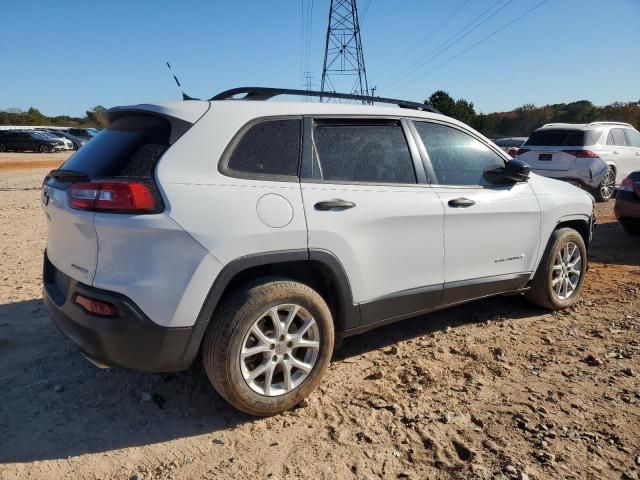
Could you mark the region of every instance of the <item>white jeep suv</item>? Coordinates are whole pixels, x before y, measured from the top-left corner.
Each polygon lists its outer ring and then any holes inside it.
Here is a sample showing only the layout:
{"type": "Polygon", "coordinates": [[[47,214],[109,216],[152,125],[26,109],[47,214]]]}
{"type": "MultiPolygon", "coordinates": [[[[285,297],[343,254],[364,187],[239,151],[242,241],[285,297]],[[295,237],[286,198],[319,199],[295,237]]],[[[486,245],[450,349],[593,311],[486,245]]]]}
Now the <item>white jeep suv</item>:
{"type": "Polygon", "coordinates": [[[627,123],[615,122],[594,122],[587,124],[568,124],[556,123],[548,124],[536,130],[518,152],[517,158],[530,164],[534,172],[552,178],[564,180],[586,189],[592,193],[598,201],[607,201],[613,196],[615,189],[631,172],[640,169],[640,133],[627,123]]]}
{"type": "MultiPolygon", "coordinates": [[[[294,407],[317,386],[326,370],[335,345],[344,337],[441,308],[497,294],[523,293],[534,303],[553,310],[570,306],[579,300],[587,266],[587,250],[594,224],[592,197],[569,184],[530,174],[527,164],[512,159],[478,132],[421,104],[377,98],[376,103],[398,103],[398,107],[327,103],[268,102],[269,97],[301,91],[255,88],[226,91],[209,100],[137,105],[108,109],[108,127],[45,179],[41,202],[48,221],[48,242],[44,262],[44,298],[53,321],[95,364],[158,372],[187,369],[201,352],[205,369],[215,389],[235,407],[254,415],[270,415],[294,407]]],[[[321,96],[362,99],[350,95],[325,93],[321,96]]]]}

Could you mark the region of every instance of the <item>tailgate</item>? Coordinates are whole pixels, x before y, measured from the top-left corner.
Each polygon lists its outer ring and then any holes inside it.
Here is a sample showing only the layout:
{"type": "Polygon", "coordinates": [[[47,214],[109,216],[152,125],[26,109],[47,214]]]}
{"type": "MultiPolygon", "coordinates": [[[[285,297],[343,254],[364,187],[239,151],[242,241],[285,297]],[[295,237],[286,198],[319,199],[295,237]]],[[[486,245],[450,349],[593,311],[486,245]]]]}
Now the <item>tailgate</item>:
{"type": "Polygon", "coordinates": [[[576,157],[561,150],[556,147],[536,147],[536,150],[530,150],[522,154],[518,155],[518,159],[522,160],[528,163],[533,170],[548,170],[567,171],[574,168],[576,157]]]}
{"type": "Polygon", "coordinates": [[[48,232],[47,253],[49,260],[54,266],[67,275],[90,286],[95,274],[98,249],[97,235],[93,224],[94,212],[72,209],[69,205],[66,190],[45,185],[42,191],[42,207],[46,215],[48,232]]]}

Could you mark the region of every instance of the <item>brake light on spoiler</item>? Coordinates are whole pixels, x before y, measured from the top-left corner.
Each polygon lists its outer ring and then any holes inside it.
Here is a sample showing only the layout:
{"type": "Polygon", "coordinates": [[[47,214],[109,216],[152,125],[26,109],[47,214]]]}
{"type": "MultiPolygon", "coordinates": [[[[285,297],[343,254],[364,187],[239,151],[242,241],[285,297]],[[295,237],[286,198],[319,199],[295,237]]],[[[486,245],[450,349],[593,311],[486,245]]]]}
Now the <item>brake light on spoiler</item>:
{"type": "Polygon", "coordinates": [[[152,186],[140,181],[102,181],[80,182],[72,184],[67,191],[70,206],[74,209],[115,213],[131,213],[138,214],[153,213],[158,210],[158,202],[152,186]]]}

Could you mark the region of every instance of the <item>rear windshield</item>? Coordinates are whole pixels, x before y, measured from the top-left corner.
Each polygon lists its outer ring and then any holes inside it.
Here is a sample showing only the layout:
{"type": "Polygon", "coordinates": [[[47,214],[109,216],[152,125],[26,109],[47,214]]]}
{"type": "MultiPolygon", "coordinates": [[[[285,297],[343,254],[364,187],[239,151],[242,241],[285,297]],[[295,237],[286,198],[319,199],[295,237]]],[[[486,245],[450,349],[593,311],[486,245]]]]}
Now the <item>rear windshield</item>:
{"type": "Polygon", "coordinates": [[[591,131],[560,129],[547,129],[534,132],[525,144],[527,146],[547,146],[552,147],[575,146],[587,146],[595,144],[599,136],[600,131],[591,131]]]}
{"type": "Polygon", "coordinates": [[[91,178],[121,176],[152,177],[157,162],[169,145],[171,127],[167,120],[157,116],[139,115],[117,119],[88,142],[73,155],[62,165],[61,169],[70,170],[86,174],[91,178]]]}

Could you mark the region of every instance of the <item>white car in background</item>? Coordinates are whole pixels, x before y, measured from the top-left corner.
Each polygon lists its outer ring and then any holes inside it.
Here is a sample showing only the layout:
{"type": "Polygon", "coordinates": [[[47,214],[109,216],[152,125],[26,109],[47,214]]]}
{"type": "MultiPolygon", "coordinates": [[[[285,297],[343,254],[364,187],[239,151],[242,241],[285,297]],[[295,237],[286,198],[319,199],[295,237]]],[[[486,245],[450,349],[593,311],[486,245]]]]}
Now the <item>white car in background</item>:
{"type": "Polygon", "coordinates": [[[34,130],[37,132],[45,136],[59,141],[63,143],[65,150],[74,150],[74,145],[69,139],[62,135],[53,131],[49,130],[34,130]]]}
{"type": "Polygon", "coordinates": [[[618,122],[593,122],[585,124],[551,123],[536,130],[518,152],[516,158],[527,162],[535,173],[552,178],[563,180],[590,191],[598,201],[606,201],[612,198],[616,187],[632,172],[640,169],[640,134],[631,124],[618,122]]]}
{"type": "Polygon", "coordinates": [[[528,137],[506,137],[502,138],[499,138],[494,141],[494,143],[513,158],[516,156],[517,152],[523,145],[528,139],[528,137]]]}

